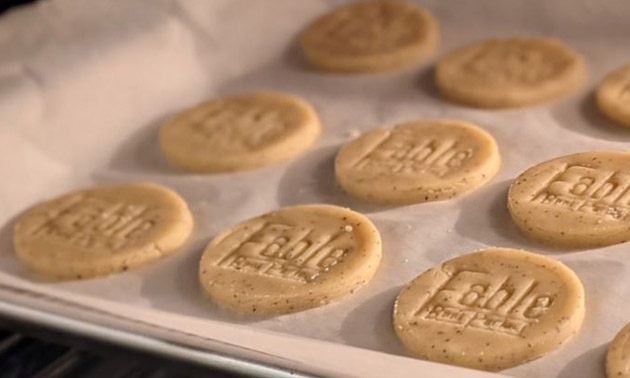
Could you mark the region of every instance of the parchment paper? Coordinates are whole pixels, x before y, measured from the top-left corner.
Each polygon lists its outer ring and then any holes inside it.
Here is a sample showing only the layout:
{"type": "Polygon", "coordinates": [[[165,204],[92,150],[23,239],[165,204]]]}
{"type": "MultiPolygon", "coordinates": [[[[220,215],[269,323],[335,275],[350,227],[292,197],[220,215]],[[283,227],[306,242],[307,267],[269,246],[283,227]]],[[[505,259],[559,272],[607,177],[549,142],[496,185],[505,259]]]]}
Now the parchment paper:
{"type": "MultiPolygon", "coordinates": [[[[545,35],[561,38],[587,58],[590,83],[577,94],[547,105],[516,110],[484,111],[453,105],[440,100],[432,83],[431,63],[401,72],[361,76],[323,74],[308,70],[295,52],[294,37],[309,21],[339,4],[335,1],[295,0],[156,1],[142,0],[48,0],[0,17],[0,287],[0,298],[44,309],[42,298],[34,298],[33,291],[80,302],[85,307],[115,309],[130,318],[199,334],[297,361],[302,368],[314,372],[330,357],[336,361],[326,366],[326,374],[345,376],[417,376],[418,371],[435,376],[482,377],[487,375],[391,355],[404,355],[391,327],[390,315],[394,298],[403,285],[423,271],[453,257],[490,245],[522,248],[558,258],[577,272],[587,291],[587,317],[581,332],[566,345],[546,357],[503,372],[514,377],[604,378],[603,362],[608,342],[630,318],[628,244],[590,250],[552,250],[528,240],[518,233],[505,209],[506,190],[515,176],[535,163],[566,154],[588,150],[627,149],[630,131],[606,121],[593,106],[592,90],[607,71],[630,62],[630,2],[623,0],[554,2],[546,0],[500,1],[425,0],[416,2],[434,12],[440,23],[443,43],[437,57],[455,47],[487,37],[545,35]],[[307,203],[328,203],[348,206],[369,215],[384,238],[384,258],[376,278],[361,291],[335,304],[295,314],[271,318],[243,318],[222,311],[203,297],[197,284],[196,265],[205,244],[222,228],[279,207],[307,203]],[[85,186],[150,180],[174,188],[189,202],[197,225],[191,241],[180,253],[135,272],[81,282],[46,282],[21,268],[12,251],[12,226],[21,212],[41,200],[85,186]],[[500,173],[489,185],[464,197],[443,202],[393,208],[370,207],[347,197],[334,184],[332,161],[339,147],[359,131],[420,118],[452,118],[475,122],[496,136],[504,162],[500,173]],[[324,125],[323,137],[309,152],[290,162],[254,171],[224,175],[190,175],[171,169],[159,155],[156,132],[163,121],[180,108],[213,96],[260,89],[282,90],[302,96],[316,106],[324,125]],[[308,340],[314,339],[386,353],[376,353],[308,340]]],[[[71,309],[59,306],[55,311],[71,316],[71,309]]],[[[197,342],[197,347],[212,348],[209,342],[197,342]]]]}

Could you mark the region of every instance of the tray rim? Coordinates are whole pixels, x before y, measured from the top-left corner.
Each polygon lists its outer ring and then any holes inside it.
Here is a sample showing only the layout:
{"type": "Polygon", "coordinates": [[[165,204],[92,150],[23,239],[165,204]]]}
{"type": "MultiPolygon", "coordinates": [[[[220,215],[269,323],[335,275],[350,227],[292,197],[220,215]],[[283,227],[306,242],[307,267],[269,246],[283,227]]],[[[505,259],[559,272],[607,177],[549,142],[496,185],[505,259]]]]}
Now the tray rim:
{"type": "MultiPolygon", "coordinates": [[[[54,329],[76,333],[84,337],[91,338],[175,359],[263,378],[288,377],[306,378],[315,377],[363,377],[363,373],[373,377],[380,377],[392,373],[412,377],[419,368],[428,377],[452,377],[465,376],[472,378],[509,377],[498,372],[489,372],[436,363],[323,340],[274,332],[267,333],[281,343],[270,350],[260,349],[261,345],[247,345],[233,339],[199,334],[193,331],[161,325],[163,319],[143,320],[148,312],[123,315],[117,312],[136,306],[108,300],[88,304],[80,302],[82,296],[70,298],[66,293],[32,284],[16,282],[4,283],[0,273],[0,315],[12,316],[22,320],[30,320],[43,327],[49,326],[54,329]],[[349,348],[345,356],[358,363],[372,353],[374,360],[358,370],[338,367],[328,366],[325,358],[338,358],[339,348],[349,348]],[[300,357],[300,353],[278,354],[278,347],[298,347],[304,340],[315,342],[309,355],[323,353],[324,360],[300,357]],[[333,345],[338,348],[333,351],[326,350],[333,345]]],[[[238,337],[250,337],[261,332],[247,327],[241,328],[237,326],[238,337]]],[[[216,322],[230,328],[235,326],[229,323],[216,322]]],[[[157,311],[164,316],[172,313],[157,311]]],[[[182,316],[198,321],[195,317],[182,316]]]]}
{"type": "Polygon", "coordinates": [[[265,378],[308,378],[316,376],[293,370],[289,370],[255,361],[251,361],[228,355],[222,354],[207,350],[201,350],[177,344],[157,338],[130,332],[89,322],[12,303],[0,301],[0,316],[25,322],[35,323],[40,326],[68,333],[134,349],[152,354],[158,357],[167,357],[200,365],[220,369],[239,374],[265,378]]]}

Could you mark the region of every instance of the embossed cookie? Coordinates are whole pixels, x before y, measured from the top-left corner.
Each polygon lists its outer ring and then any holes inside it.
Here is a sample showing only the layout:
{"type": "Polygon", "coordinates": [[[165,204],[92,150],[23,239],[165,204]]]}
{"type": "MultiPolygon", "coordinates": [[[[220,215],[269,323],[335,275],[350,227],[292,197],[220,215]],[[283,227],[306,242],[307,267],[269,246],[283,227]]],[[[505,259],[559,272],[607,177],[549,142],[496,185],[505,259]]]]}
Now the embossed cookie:
{"type": "Polygon", "coordinates": [[[452,101],[483,108],[520,107],[552,99],[573,91],[582,85],[585,75],[583,59],[559,41],[546,38],[536,39],[494,39],[463,47],[447,55],[438,63],[436,71],[436,83],[444,96],[452,101]]]}
{"type": "Polygon", "coordinates": [[[273,314],[290,313],[324,305],[354,292],[372,278],[378,267],[381,257],[381,239],[378,231],[366,216],[345,208],[326,205],[307,205],[281,209],[244,222],[219,234],[207,247],[200,262],[200,283],[214,301],[224,307],[243,313],[273,314]]]}
{"type": "Polygon", "coordinates": [[[595,247],[630,241],[630,153],[624,152],[603,151],[601,152],[587,152],[566,156],[542,163],[522,173],[511,185],[508,196],[508,209],[513,220],[523,233],[537,240],[554,245],[572,247],[595,247]]]}
{"type": "Polygon", "coordinates": [[[609,345],[606,361],[606,370],[608,378],[630,378],[630,345],[628,342],[630,335],[630,324],[628,324],[618,333],[609,345]]]}
{"type": "Polygon", "coordinates": [[[477,126],[464,122],[447,120],[412,121],[389,129],[379,128],[366,133],[342,148],[335,161],[335,171],[336,179],[340,186],[351,195],[369,202],[380,204],[406,204],[447,199],[478,187],[489,181],[497,172],[500,166],[500,158],[497,144],[492,136],[477,126]]]}
{"type": "Polygon", "coordinates": [[[105,275],[137,268],[171,253],[184,244],[193,227],[193,218],[184,200],[172,190],[155,184],[133,184],[80,190],[43,203],[28,211],[17,223],[14,230],[14,245],[17,256],[27,267],[37,272],[63,279],[78,279],[105,275]]]}
{"type": "Polygon", "coordinates": [[[630,127],[630,65],[628,65],[610,73],[604,80],[597,90],[596,97],[598,106],[601,111],[610,118],[625,126],[630,127]]]}
{"type": "Polygon", "coordinates": [[[186,170],[198,172],[225,172],[251,169],[290,159],[298,155],[310,147],[320,135],[320,123],[317,115],[311,106],[303,100],[291,95],[271,92],[260,92],[221,98],[205,102],[182,112],[163,126],[160,135],[160,145],[165,156],[172,164],[186,170]]]}
{"type": "Polygon", "coordinates": [[[429,360],[483,370],[496,371],[515,366],[539,357],[555,349],[574,335],[579,329],[584,317],[584,292],[581,282],[572,270],[556,260],[540,255],[520,250],[501,248],[492,248],[461,256],[446,262],[440,267],[429,269],[415,279],[400,292],[394,305],[394,326],[397,336],[412,355],[429,360]]]}
{"type": "Polygon", "coordinates": [[[303,54],[313,65],[323,70],[343,72],[370,72],[390,70],[424,61],[435,52],[439,39],[438,25],[434,17],[427,11],[407,3],[396,1],[363,1],[341,7],[315,21],[301,34],[300,43],[303,54]]]}

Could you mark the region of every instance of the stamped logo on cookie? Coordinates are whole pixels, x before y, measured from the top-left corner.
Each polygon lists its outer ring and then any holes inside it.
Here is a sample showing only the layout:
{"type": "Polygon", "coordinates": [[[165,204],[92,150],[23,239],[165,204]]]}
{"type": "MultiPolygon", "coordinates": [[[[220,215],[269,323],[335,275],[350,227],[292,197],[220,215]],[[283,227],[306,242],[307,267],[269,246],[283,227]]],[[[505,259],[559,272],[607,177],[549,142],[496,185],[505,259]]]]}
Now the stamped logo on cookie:
{"type": "Polygon", "coordinates": [[[92,196],[80,196],[64,206],[59,208],[38,228],[31,233],[34,238],[47,240],[49,242],[55,240],[60,243],[86,248],[105,248],[113,251],[122,249],[129,245],[135,240],[142,237],[156,224],[146,206],[121,202],[114,202],[92,196]]]}
{"type": "Polygon", "coordinates": [[[485,131],[475,125],[460,121],[446,120],[426,120],[409,122],[397,125],[391,129],[381,128],[374,129],[360,136],[342,148],[335,159],[335,176],[339,184],[347,193],[367,201],[379,204],[400,204],[417,203],[447,199],[483,185],[498,171],[500,164],[498,147],[493,137],[485,131]]]}
{"type": "Polygon", "coordinates": [[[553,297],[549,293],[538,291],[536,279],[528,278],[516,278],[504,274],[500,275],[463,270],[455,274],[442,284],[433,296],[416,312],[416,316],[422,320],[444,322],[459,326],[473,328],[517,336],[521,336],[523,331],[530,325],[538,322],[539,318],[544,315],[553,304],[553,297]]]}
{"type": "Polygon", "coordinates": [[[320,34],[316,34],[318,47],[329,51],[347,54],[352,52],[365,54],[385,52],[414,41],[421,35],[422,28],[410,17],[400,17],[405,14],[397,5],[386,2],[380,2],[370,6],[356,7],[331,15],[326,23],[321,24],[320,34]]]}
{"type": "Polygon", "coordinates": [[[628,167],[630,160],[630,153],[621,151],[591,151],[561,157],[541,163],[527,170],[518,176],[509,188],[507,205],[511,218],[524,234],[537,240],[557,246],[576,248],[597,247],[630,241],[630,171],[628,167]]]}
{"type": "Polygon", "coordinates": [[[160,132],[160,147],[167,160],[175,166],[189,171],[209,173],[228,172],[252,169],[290,159],[303,152],[314,143],[319,136],[321,129],[319,118],[310,104],[295,96],[277,92],[254,92],[209,100],[182,111],[163,126],[160,132]]]}
{"type": "Polygon", "coordinates": [[[520,107],[558,98],[574,91],[585,82],[585,66],[582,58],[570,48],[558,40],[547,38],[510,38],[508,39],[491,39],[459,48],[444,56],[437,65],[435,78],[437,86],[445,97],[454,102],[482,108],[499,108],[520,107]]]}
{"type": "Polygon", "coordinates": [[[84,279],[132,270],[175,252],[186,242],[192,230],[194,221],[186,202],[175,192],[168,188],[152,183],[138,183],[96,187],[75,191],[39,204],[27,212],[14,226],[14,242],[16,255],[27,267],[36,272],[60,279],[84,279]]]}
{"type": "Polygon", "coordinates": [[[422,61],[434,52],[439,40],[439,32],[437,22],[433,16],[427,11],[405,2],[393,0],[371,0],[352,3],[338,8],[316,20],[303,31],[300,40],[300,46],[307,61],[317,68],[337,72],[373,72],[391,70],[422,61]]]}
{"type": "Polygon", "coordinates": [[[347,208],[327,205],[303,205],[279,209],[241,223],[221,233],[208,245],[199,263],[199,279],[203,288],[215,302],[224,307],[240,312],[263,314],[274,314],[289,313],[320,306],[354,292],[365,284],[373,277],[380,262],[382,252],[380,234],[368,218],[347,208]]]}
{"type": "Polygon", "coordinates": [[[393,318],[396,335],[411,354],[428,360],[478,369],[495,371],[505,369],[529,361],[553,350],[577,333],[584,319],[584,289],[576,274],[559,261],[526,251],[506,248],[492,248],[461,255],[423,273],[410,282],[399,294],[394,305],[393,318]]]}
{"type": "Polygon", "coordinates": [[[256,149],[262,147],[271,140],[285,131],[288,125],[287,118],[291,118],[291,114],[279,108],[242,104],[235,102],[220,102],[203,113],[195,117],[191,126],[206,138],[208,143],[220,145],[231,145],[236,148],[256,149]]]}
{"type": "Polygon", "coordinates": [[[391,173],[429,173],[442,178],[453,169],[459,168],[463,161],[472,157],[474,151],[470,148],[459,148],[456,139],[443,139],[427,138],[420,135],[416,135],[408,130],[394,130],[384,140],[371,150],[354,165],[355,170],[381,170],[391,173]]]}
{"type": "Polygon", "coordinates": [[[545,48],[546,46],[526,41],[498,41],[489,41],[479,47],[478,51],[463,63],[462,67],[467,73],[487,80],[516,82],[525,84],[537,83],[552,78],[560,73],[571,64],[571,59],[555,53],[545,48]]]}
{"type": "Polygon", "coordinates": [[[563,169],[547,183],[542,190],[532,196],[532,202],[596,215],[617,220],[630,221],[630,172],[591,168],[579,165],[565,164],[563,169]]]}
{"type": "Polygon", "coordinates": [[[326,234],[317,233],[313,228],[305,227],[298,227],[277,223],[262,223],[257,231],[219,262],[219,266],[245,272],[305,282],[311,281],[334,265],[338,263],[351,248],[352,244],[352,234],[344,230],[338,233],[326,234]]]}

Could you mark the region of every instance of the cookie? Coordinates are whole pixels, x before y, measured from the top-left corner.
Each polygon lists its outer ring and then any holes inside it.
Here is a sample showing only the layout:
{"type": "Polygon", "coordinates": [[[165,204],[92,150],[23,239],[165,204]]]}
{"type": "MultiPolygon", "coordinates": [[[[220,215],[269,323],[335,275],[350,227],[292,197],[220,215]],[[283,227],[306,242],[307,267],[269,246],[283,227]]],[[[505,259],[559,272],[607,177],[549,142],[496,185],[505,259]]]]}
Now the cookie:
{"type": "Polygon", "coordinates": [[[536,165],[518,176],[511,186],[508,195],[508,209],[512,219],[524,234],[532,238],[551,245],[582,248],[595,247],[625,242],[630,240],[630,168],[630,152],[601,151],[580,153],[562,157],[536,165]]]}
{"type": "Polygon", "coordinates": [[[312,65],[322,70],[354,73],[384,71],[420,63],[432,55],[436,49],[439,42],[439,33],[437,21],[429,12],[407,3],[396,1],[363,1],[341,7],[315,21],[301,35],[300,44],[303,54],[312,65]]]}
{"type": "Polygon", "coordinates": [[[630,324],[628,324],[617,334],[610,344],[608,350],[606,358],[606,370],[608,378],[630,378],[630,345],[627,343],[630,336],[630,324]]]}
{"type": "Polygon", "coordinates": [[[326,205],[307,205],[284,208],[241,223],[219,234],[207,247],[200,261],[200,281],[203,288],[217,304],[225,308],[244,313],[269,314],[290,313],[324,305],[352,293],[367,283],[375,274],[381,259],[381,241],[379,232],[368,218],[363,215],[345,208],[326,205]]]}
{"type": "Polygon", "coordinates": [[[585,68],[582,58],[559,41],[546,38],[530,39],[492,39],[460,48],[443,57],[437,65],[436,74],[436,83],[444,97],[455,102],[477,107],[488,108],[518,107],[543,102],[574,91],[583,84],[585,77],[585,68]]]}
{"type": "Polygon", "coordinates": [[[630,127],[630,64],[608,74],[596,91],[596,96],[597,104],[602,113],[622,125],[630,127]]]}
{"type": "Polygon", "coordinates": [[[520,250],[501,248],[492,248],[457,257],[444,263],[441,267],[429,269],[416,278],[399,293],[394,306],[394,326],[397,336],[411,354],[428,360],[483,370],[496,371],[515,366],[539,357],[555,349],[574,335],[579,329],[584,317],[584,292],[581,282],[574,272],[560,262],[544,256],[520,250]]]}
{"type": "Polygon", "coordinates": [[[185,170],[196,172],[229,172],[256,168],[291,159],[308,149],[319,137],[321,128],[317,114],[307,102],[294,96],[271,92],[258,92],[254,93],[221,98],[202,103],[177,115],[162,127],[160,135],[160,144],[163,153],[172,164],[185,170]]]}
{"type": "Polygon", "coordinates": [[[335,163],[335,174],[338,184],[351,195],[366,201],[378,204],[406,204],[448,199],[481,186],[490,180],[500,169],[500,158],[497,144],[492,136],[477,126],[464,122],[447,120],[411,121],[390,129],[380,128],[366,133],[343,147],[337,156],[335,163]]]}
{"type": "Polygon", "coordinates": [[[138,268],[175,251],[185,243],[193,228],[193,218],[184,200],[172,190],[155,184],[133,184],[95,188],[76,191],[38,205],[23,215],[16,225],[14,231],[15,252],[24,265],[36,272],[62,279],[79,279],[106,275],[138,268]]]}

